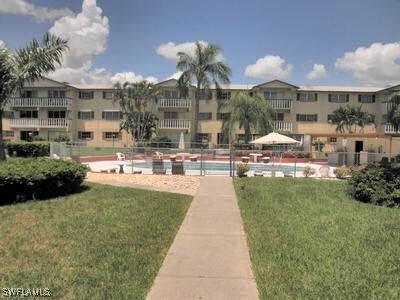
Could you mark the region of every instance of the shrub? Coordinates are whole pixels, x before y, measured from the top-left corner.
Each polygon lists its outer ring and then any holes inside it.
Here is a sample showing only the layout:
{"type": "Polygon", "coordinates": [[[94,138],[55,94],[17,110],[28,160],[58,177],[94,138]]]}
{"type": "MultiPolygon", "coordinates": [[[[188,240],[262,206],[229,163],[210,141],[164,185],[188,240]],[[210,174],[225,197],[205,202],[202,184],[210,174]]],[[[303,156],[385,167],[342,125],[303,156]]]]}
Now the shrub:
{"type": "Polygon", "coordinates": [[[365,168],[355,171],[348,182],[348,194],[355,199],[362,202],[385,206],[392,207],[400,207],[400,166],[392,164],[384,165],[374,164],[368,164],[365,168]]]}
{"type": "Polygon", "coordinates": [[[49,156],[50,154],[50,143],[48,142],[42,142],[36,141],[38,142],[11,142],[7,143],[7,151],[9,156],[14,157],[14,156],[19,157],[32,157],[49,156]]]}
{"type": "Polygon", "coordinates": [[[46,141],[46,138],[42,136],[38,135],[32,137],[32,141],[46,141]]]}
{"type": "Polygon", "coordinates": [[[157,136],[153,138],[152,138],[150,143],[151,145],[151,147],[160,148],[172,148],[172,144],[171,139],[166,136],[157,136]]]}
{"type": "Polygon", "coordinates": [[[307,178],[312,175],[315,174],[315,170],[311,167],[309,166],[305,166],[303,170],[303,173],[306,178],[307,178]]]}
{"type": "Polygon", "coordinates": [[[340,179],[344,179],[352,175],[353,171],[353,169],[349,167],[345,166],[340,166],[342,167],[335,168],[333,171],[334,175],[335,173],[336,178],[340,179]]]}
{"type": "Polygon", "coordinates": [[[239,163],[237,166],[237,176],[241,178],[242,177],[246,177],[246,174],[245,173],[249,171],[249,167],[248,164],[244,163],[239,163]]]}
{"type": "Polygon", "coordinates": [[[310,158],[311,156],[312,155],[308,152],[303,152],[291,151],[287,151],[289,152],[284,152],[282,155],[282,157],[287,158],[310,158]]]}
{"type": "Polygon", "coordinates": [[[68,135],[60,134],[62,135],[58,135],[55,139],[54,137],[54,142],[59,142],[57,143],[64,142],[69,142],[70,140],[69,136],[68,135]]]}
{"type": "Polygon", "coordinates": [[[312,146],[314,146],[316,150],[322,151],[324,146],[326,142],[324,141],[319,140],[315,140],[312,142],[312,146]]]}
{"type": "Polygon", "coordinates": [[[80,164],[72,161],[54,160],[47,158],[16,158],[11,159],[0,165],[0,196],[1,194],[0,204],[10,203],[16,201],[20,201],[32,199],[42,199],[65,195],[77,191],[80,187],[86,175],[87,168],[80,164]]]}

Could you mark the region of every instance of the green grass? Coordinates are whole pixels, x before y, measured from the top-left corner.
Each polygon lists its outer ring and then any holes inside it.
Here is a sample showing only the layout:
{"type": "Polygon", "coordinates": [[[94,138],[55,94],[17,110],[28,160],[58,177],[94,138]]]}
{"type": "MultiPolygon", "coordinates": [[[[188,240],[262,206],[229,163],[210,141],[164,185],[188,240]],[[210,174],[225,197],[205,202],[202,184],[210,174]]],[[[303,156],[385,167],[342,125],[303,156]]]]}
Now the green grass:
{"type": "Polygon", "coordinates": [[[144,299],[152,284],[155,277],[191,202],[191,196],[91,184],[89,189],[82,193],[52,200],[12,205],[0,207],[0,288],[9,287],[31,288],[36,287],[49,288],[54,298],[105,299],[144,299]]]}
{"type": "Polygon", "coordinates": [[[236,180],[235,185],[250,250],[251,260],[261,299],[400,299],[400,210],[374,206],[353,201],[347,198],[345,193],[346,183],[337,181],[322,181],[302,179],[281,179],[248,178],[236,180]]]}

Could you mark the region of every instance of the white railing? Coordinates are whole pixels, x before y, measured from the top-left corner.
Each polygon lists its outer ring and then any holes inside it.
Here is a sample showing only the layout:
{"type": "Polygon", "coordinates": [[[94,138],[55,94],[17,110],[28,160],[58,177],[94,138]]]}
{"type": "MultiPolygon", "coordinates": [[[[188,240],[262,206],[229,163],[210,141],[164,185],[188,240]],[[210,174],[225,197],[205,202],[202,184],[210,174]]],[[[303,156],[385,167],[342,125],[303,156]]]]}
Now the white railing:
{"type": "Polygon", "coordinates": [[[69,98],[53,98],[43,97],[31,98],[15,97],[10,99],[10,105],[13,107],[67,107],[71,104],[71,99],[69,98]]]}
{"type": "Polygon", "coordinates": [[[191,104],[191,103],[190,99],[173,99],[161,98],[163,99],[159,99],[159,101],[158,106],[164,108],[190,108],[191,104]]]}
{"type": "Polygon", "coordinates": [[[273,121],[273,129],[276,131],[280,131],[291,132],[292,130],[292,122],[277,121],[273,121]]]}
{"type": "Polygon", "coordinates": [[[272,108],[277,109],[283,109],[290,110],[291,108],[291,99],[266,99],[267,102],[272,108]]]}
{"type": "Polygon", "coordinates": [[[383,125],[384,127],[384,132],[390,134],[400,134],[400,131],[398,130],[396,131],[394,126],[391,124],[387,124],[383,125]]]}
{"type": "Polygon", "coordinates": [[[185,129],[189,130],[191,121],[190,120],[176,119],[160,119],[158,125],[159,129],[185,129]]]}
{"type": "Polygon", "coordinates": [[[19,119],[10,119],[10,125],[13,127],[68,127],[69,123],[69,119],[41,119],[25,118],[21,118],[19,119]]]}

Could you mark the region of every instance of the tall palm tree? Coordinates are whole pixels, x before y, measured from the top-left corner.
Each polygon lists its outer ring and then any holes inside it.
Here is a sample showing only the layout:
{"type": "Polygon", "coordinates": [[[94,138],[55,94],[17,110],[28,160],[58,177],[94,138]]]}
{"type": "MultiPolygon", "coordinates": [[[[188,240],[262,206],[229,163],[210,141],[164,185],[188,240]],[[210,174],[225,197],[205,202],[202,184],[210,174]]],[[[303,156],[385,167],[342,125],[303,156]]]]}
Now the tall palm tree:
{"type": "Polygon", "coordinates": [[[400,91],[392,93],[389,97],[389,104],[390,106],[387,113],[387,121],[391,124],[392,124],[396,132],[399,131],[400,127],[400,91]]]}
{"type": "Polygon", "coordinates": [[[271,119],[274,111],[262,98],[257,95],[251,96],[246,93],[241,92],[234,95],[230,101],[226,105],[227,109],[230,113],[230,117],[223,122],[222,129],[224,136],[228,138],[228,142],[231,143],[234,135],[236,126],[244,130],[244,141],[247,145],[250,141],[252,131],[258,134],[264,135],[271,131],[272,131],[271,119]]]}
{"type": "Polygon", "coordinates": [[[374,123],[374,119],[373,115],[367,112],[363,111],[361,106],[352,106],[348,105],[346,106],[342,106],[335,110],[332,115],[330,122],[337,125],[336,130],[338,132],[343,133],[347,131],[350,133],[353,133],[357,131],[357,127],[360,127],[360,131],[367,125],[374,123]]]}
{"type": "Polygon", "coordinates": [[[157,119],[156,114],[152,113],[153,105],[157,102],[161,95],[161,90],[156,86],[146,81],[135,83],[131,83],[125,82],[124,84],[118,83],[114,85],[114,99],[119,101],[122,110],[123,120],[120,125],[120,130],[124,130],[131,134],[136,142],[150,139],[152,135],[156,130],[157,126],[157,119]]]}
{"type": "Polygon", "coordinates": [[[57,65],[61,64],[63,54],[68,48],[67,41],[60,38],[52,34],[46,33],[41,42],[34,39],[23,48],[18,48],[14,53],[5,48],[0,48],[0,162],[6,160],[3,138],[3,125],[2,121],[4,109],[10,98],[17,90],[21,91],[26,83],[31,83],[41,78],[49,72],[54,71],[57,65]]]}
{"type": "Polygon", "coordinates": [[[177,70],[181,71],[182,73],[178,80],[178,88],[182,91],[186,91],[192,82],[196,85],[195,103],[193,129],[194,134],[192,138],[192,142],[196,143],[197,139],[199,105],[199,99],[201,90],[207,91],[213,83],[218,91],[220,88],[220,84],[230,84],[231,69],[223,62],[217,60],[220,52],[220,47],[214,44],[207,44],[196,42],[195,45],[195,51],[193,55],[183,52],[178,52],[178,61],[176,66],[177,70]]]}

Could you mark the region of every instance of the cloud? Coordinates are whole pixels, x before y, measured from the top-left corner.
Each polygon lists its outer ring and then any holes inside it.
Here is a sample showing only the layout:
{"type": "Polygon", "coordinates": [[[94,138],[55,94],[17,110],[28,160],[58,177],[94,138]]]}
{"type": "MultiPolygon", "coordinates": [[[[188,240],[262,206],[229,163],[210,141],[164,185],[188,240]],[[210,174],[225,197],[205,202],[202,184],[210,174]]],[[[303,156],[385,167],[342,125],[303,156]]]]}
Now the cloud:
{"type": "Polygon", "coordinates": [[[74,14],[70,9],[66,8],[59,9],[55,9],[44,7],[36,7],[32,4],[24,0],[1,0],[0,5],[0,13],[12,14],[25,15],[34,17],[37,22],[43,22],[57,19],[61,17],[68,16],[73,16],[74,14]]]}
{"type": "Polygon", "coordinates": [[[326,78],[327,75],[325,67],[323,64],[314,64],[313,67],[312,71],[309,72],[306,77],[309,80],[319,80],[325,78],[326,78]]]}
{"type": "Polygon", "coordinates": [[[0,50],[2,48],[6,48],[6,45],[4,41],[0,40],[0,50]]]}
{"type": "Polygon", "coordinates": [[[359,47],[353,52],[346,52],[343,57],[338,58],[335,63],[335,67],[341,70],[351,72],[353,77],[358,80],[370,84],[385,84],[398,83],[400,79],[400,42],[384,44],[380,43],[374,43],[367,47],[359,47]]]}
{"type": "MultiPolygon", "coordinates": [[[[177,52],[184,52],[190,55],[194,55],[195,51],[195,46],[196,48],[195,42],[187,42],[179,44],[176,44],[172,42],[168,42],[168,43],[161,44],[160,46],[156,48],[156,53],[159,55],[171,60],[178,60],[177,52]]],[[[224,56],[220,53],[219,52],[216,58],[216,61],[225,61],[225,60],[224,56]]],[[[198,42],[204,46],[205,46],[209,44],[208,42],[202,40],[198,42]]]]}
{"type": "Polygon", "coordinates": [[[121,72],[116,74],[110,78],[112,83],[121,82],[121,83],[128,82],[139,82],[145,80],[152,83],[157,83],[158,81],[158,79],[157,78],[152,76],[146,77],[143,76],[139,74],[135,74],[134,72],[121,72]]]}
{"type": "Polygon", "coordinates": [[[266,80],[281,79],[281,80],[288,79],[291,75],[294,67],[290,64],[285,64],[285,59],[279,56],[267,55],[266,56],[257,60],[255,64],[248,65],[245,70],[245,76],[266,80]]]}

